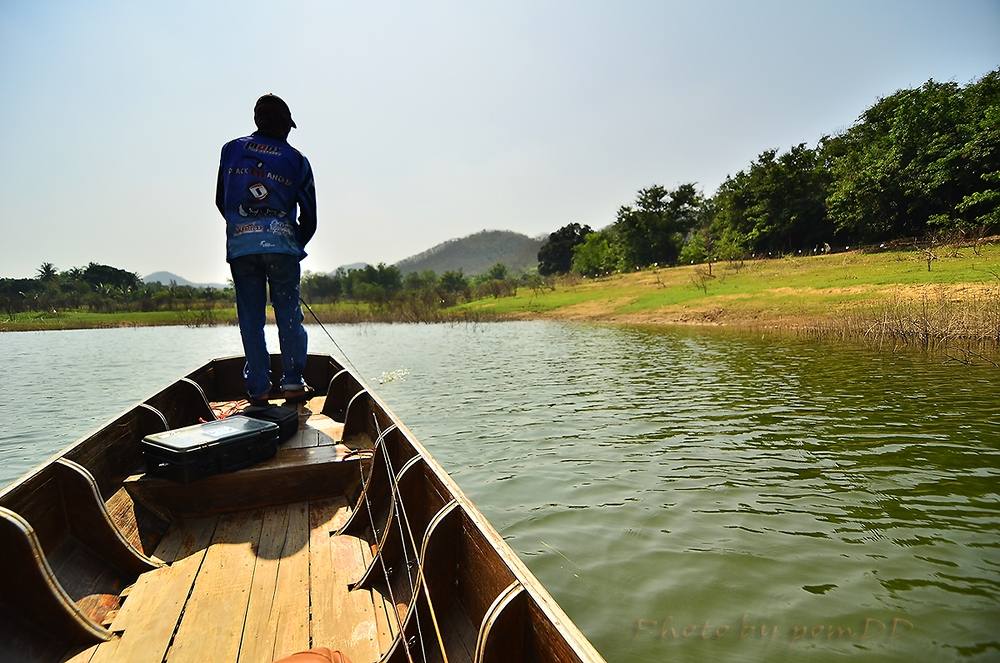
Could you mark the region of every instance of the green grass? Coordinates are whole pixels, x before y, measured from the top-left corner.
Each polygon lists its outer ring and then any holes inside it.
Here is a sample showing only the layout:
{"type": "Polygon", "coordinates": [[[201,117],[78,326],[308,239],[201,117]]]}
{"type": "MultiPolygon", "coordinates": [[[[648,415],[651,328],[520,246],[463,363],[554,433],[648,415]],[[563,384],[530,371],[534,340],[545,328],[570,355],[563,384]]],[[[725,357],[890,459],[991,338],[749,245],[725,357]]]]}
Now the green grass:
{"type": "Polygon", "coordinates": [[[626,316],[659,311],[677,311],[722,307],[735,313],[746,312],[780,315],[826,315],[830,310],[895,297],[902,287],[1000,283],[1000,244],[985,245],[977,256],[971,248],[941,248],[930,272],[925,259],[915,251],[895,251],[871,254],[847,253],[828,256],[808,256],[746,261],[741,264],[715,263],[712,277],[705,276],[707,265],[675,267],[560,284],[555,291],[538,293],[522,288],[515,297],[482,299],[465,304],[462,308],[485,315],[512,316],[590,317],[596,319],[626,316]]]}
{"type": "MultiPolygon", "coordinates": [[[[201,310],[187,311],[185,310],[101,313],[83,310],[65,310],[57,313],[31,312],[18,314],[12,319],[0,319],[0,331],[25,331],[146,326],[195,325],[204,319],[205,313],[201,310]]],[[[215,324],[234,323],[236,318],[235,307],[213,309],[211,314],[215,324]]]]}
{"type": "MultiPolygon", "coordinates": [[[[590,301],[600,298],[602,291],[592,289],[588,290],[560,289],[540,295],[527,294],[525,289],[521,287],[517,296],[513,297],[491,298],[477,300],[456,307],[456,309],[476,312],[504,314],[509,313],[534,312],[541,313],[590,301]]],[[[619,290],[615,288],[607,288],[606,292],[610,295],[615,295],[619,290]]]]}

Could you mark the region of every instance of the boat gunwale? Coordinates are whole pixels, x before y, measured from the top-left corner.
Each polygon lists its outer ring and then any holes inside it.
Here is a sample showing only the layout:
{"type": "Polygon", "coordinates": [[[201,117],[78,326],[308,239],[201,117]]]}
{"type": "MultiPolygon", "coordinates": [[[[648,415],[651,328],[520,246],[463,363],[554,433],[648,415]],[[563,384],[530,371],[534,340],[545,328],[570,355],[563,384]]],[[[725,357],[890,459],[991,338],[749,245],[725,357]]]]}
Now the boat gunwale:
{"type": "Polygon", "coordinates": [[[116,414],[95,428],[90,430],[53,454],[43,461],[28,470],[0,490],[0,506],[7,496],[42,473],[48,466],[65,457],[71,452],[83,447],[86,443],[120,419],[143,405],[147,405],[148,401],[176,384],[181,382],[183,378],[206,368],[217,360],[213,359],[206,363],[203,363],[192,370],[153,392],[144,398],[116,414]]]}

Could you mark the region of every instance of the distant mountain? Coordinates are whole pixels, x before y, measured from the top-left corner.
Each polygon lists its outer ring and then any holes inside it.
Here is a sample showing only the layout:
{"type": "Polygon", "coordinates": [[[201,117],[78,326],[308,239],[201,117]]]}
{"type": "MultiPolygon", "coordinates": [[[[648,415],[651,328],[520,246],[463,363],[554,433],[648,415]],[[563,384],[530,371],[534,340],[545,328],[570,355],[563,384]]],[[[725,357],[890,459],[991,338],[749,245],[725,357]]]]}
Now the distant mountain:
{"type": "Polygon", "coordinates": [[[209,287],[212,288],[223,289],[227,287],[225,284],[211,283],[194,283],[174,273],[163,271],[160,271],[149,274],[142,279],[144,283],[151,283],[156,282],[165,285],[169,285],[174,282],[179,286],[189,286],[199,288],[209,287]]]}
{"type": "Polygon", "coordinates": [[[395,263],[403,273],[432,270],[439,274],[451,270],[461,270],[467,275],[473,275],[485,272],[496,263],[502,262],[513,272],[523,272],[537,267],[537,253],[544,239],[532,238],[516,232],[495,230],[484,230],[472,235],[446,241],[427,250],[395,263]]]}

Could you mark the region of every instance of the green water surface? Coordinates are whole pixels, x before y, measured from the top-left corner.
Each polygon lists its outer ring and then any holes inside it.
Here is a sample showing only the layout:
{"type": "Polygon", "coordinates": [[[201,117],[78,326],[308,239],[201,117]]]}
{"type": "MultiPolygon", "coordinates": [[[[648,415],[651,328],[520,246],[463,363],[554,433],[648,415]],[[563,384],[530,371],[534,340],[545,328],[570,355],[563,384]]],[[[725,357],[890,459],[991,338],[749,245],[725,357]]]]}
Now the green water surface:
{"type": "MultiPolygon", "coordinates": [[[[355,364],[466,491],[600,651],[612,662],[838,660],[849,657],[867,661],[995,660],[1000,658],[1000,371],[918,355],[878,353],[857,348],[734,334],[613,328],[528,322],[503,324],[330,327],[355,364]]],[[[9,481],[76,437],[210,357],[240,352],[238,330],[156,328],[0,335],[0,350],[19,388],[0,405],[0,480],[9,481]]],[[[333,350],[318,328],[310,328],[312,351],[333,350]]]]}

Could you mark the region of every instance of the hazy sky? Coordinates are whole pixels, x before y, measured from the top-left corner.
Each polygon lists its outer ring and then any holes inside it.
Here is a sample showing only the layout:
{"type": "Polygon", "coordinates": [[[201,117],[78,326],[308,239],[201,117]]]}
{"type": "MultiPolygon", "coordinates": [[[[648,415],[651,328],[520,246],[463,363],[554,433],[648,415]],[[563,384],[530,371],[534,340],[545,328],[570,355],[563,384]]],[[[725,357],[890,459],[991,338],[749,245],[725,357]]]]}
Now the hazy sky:
{"type": "Polygon", "coordinates": [[[97,260],[144,274],[165,269],[196,281],[225,281],[224,223],[214,207],[215,177],[221,143],[252,131],[252,105],[260,94],[270,91],[285,97],[299,126],[289,138],[312,161],[318,189],[319,229],[303,268],[323,271],[351,261],[393,262],[447,239],[489,228],[543,234],[572,221],[603,227],[640,186],[695,181],[708,193],[765,148],[784,147],[844,129],[878,97],[932,78],[967,82],[1000,65],[1000,0],[938,2],[900,1],[668,2],[611,1],[301,2],[48,2],[0,0],[0,122],[3,150],[0,276],[31,276],[43,260],[63,269],[97,260]]]}

